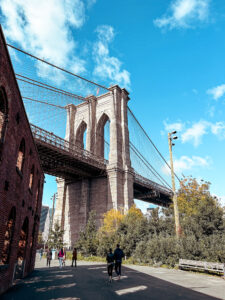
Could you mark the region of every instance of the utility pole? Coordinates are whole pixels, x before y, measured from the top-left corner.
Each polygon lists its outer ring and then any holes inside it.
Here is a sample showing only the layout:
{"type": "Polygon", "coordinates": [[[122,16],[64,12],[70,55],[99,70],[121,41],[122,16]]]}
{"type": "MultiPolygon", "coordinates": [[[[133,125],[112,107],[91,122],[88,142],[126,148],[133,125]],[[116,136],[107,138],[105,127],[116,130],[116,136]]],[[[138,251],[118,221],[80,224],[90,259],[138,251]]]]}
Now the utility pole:
{"type": "Polygon", "coordinates": [[[179,218],[179,214],[177,200],[177,196],[175,186],[175,180],[173,164],[172,148],[175,144],[172,143],[172,140],[177,139],[177,136],[172,136],[172,135],[177,133],[178,132],[174,131],[170,133],[168,133],[168,140],[170,156],[171,175],[172,186],[173,194],[173,201],[174,209],[175,223],[176,233],[176,237],[179,238],[181,230],[180,225],[179,218]]]}
{"type": "Polygon", "coordinates": [[[51,224],[51,231],[53,227],[54,210],[56,197],[57,193],[54,193],[53,197],[52,195],[53,205],[52,209],[51,224]]]}

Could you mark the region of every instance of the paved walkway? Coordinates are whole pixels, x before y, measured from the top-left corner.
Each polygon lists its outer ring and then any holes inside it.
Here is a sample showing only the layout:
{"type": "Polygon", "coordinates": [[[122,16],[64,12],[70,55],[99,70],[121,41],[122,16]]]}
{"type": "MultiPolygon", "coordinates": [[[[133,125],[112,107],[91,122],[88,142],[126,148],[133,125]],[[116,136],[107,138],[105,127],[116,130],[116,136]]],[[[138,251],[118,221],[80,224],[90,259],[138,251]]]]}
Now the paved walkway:
{"type": "Polygon", "coordinates": [[[151,299],[174,300],[178,299],[183,300],[189,299],[193,300],[195,299],[200,300],[204,299],[208,300],[225,299],[225,281],[218,277],[175,270],[137,266],[123,266],[121,279],[119,281],[115,276],[111,285],[107,279],[106,265],[102,263],[78,262],[78,268],[70,268],[70,262],[67,262],[65,268],[59,269],[57,261],[53,261],[51,268],[46,268],[46,259],[36,262],[36,269],[31,275],[22,281],[1,297],[2,300],[15,300],[19,299],[40,300],[50,299],[65,300],[73,300],[77,299],[86,300],[91,299],[95,300],[102,299],[106,300],[115,299],[127,299],[132,300],[151,299]]]}

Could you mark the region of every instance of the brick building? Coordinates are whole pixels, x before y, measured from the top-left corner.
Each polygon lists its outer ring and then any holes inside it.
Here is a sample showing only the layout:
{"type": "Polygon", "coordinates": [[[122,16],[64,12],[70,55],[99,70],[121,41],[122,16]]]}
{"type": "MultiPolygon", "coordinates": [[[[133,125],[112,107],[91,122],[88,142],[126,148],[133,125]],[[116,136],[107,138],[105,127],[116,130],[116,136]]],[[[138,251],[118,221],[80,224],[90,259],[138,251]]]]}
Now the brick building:
{"type": "Polygon", "coordinates": [[[21,96],[15,76],[3,33],[0,26],[0,294],[8,289],[16,278],[25,276],[34,269],[34,265],[37,239],[40,217],[44,176],[40,163],[39,158],[21,96]]]}

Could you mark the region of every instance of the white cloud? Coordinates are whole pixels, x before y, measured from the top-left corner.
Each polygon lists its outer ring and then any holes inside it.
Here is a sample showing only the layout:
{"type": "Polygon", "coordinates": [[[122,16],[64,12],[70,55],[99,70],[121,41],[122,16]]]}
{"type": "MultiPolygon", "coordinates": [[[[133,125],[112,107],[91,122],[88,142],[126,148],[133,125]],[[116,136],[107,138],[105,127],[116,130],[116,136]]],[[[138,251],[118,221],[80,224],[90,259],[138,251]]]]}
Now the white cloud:
{"type": "Polygon", "coordinates": [[[183,130],[184,128],[184,126],[185,124],[181,122],[177,122],[169,124],[165,121],[163,122],[164,124],[165,130],[168,132],[174,131],[174,130],[179,132],[183,130]]]}
{"type": "Polygon", "coordinates": [[[187,124],[185,124],[185,122],[178,121],[180,122],[175,122],[170,124],[165,121],[163,122],[164,126],[164,131],[160,132],[165,135],[165,132],[169,132],[174,130],[178,131],[178,135],[180,135],[182,143],[190,142],[191,143],[196,147],[200,145],[202,141],[202,137],[205,135],[210,133],[214,135],[220,139],[225,139],[225,123],[224,121],[220,121],[216,122],[215,123],[203,120],[201,120],[197,122],[192,124],[191,127],[187,128],[187,124]]]}
{"type": "MultiPolygon", "coordinates": [[[[0,3],[0,7],[4,18],[2,22],[7,40],[18,43],[23,49],[30,52],[36,56],[38,56],[58,65],[71,69],[70,66],[75,70],[80,73],[85,71],[85,61],[74,55],[78,45],[71,33],[71,29],[81,28],[85,21],[85,6],[82,0],[67,0],[63,1],[51,0],[26,0],[22,1],[18,0],[2,0],[0,3]]],[[[43,76],[49,75],[49,70],[46,69],[47,73],[42,70],[43,76]]]]}
{"type": "Polygon", "coordinates": [[[207,91],[208,94],[212,95],[214,100],[217,100],[222,97],[225,93],[225,84],[221,84],[223,85],[220,85],[208,90],[207,91]]]}
{"type": "Polygon", "coordinates": [[[154,24],[158,27],[160,28],[167,27],[171,29],[176,28],[187,28],[192,26],[197,22],[202,22],[207,20],[209,12],[209,4],[210,0],[173,0],[170,5],[168,13],[166,14],[161,18],[154,20],[154,24]]]}
{"type": "Polygon", "coordinates": [[[94,75],[95,75],[103,79],[110,79],[114,85],[117,83],[123,86],[128,87],[130,86],[130,74],[126,69],[121,70],[122,62],[117,58],[109,55],[109,45],[113,40],[115,35],[113,27],[106,25],[100,25],[96,30],[98,39],[94,45],[93,54],[96,65],[94,69],[94,75]]]}
{"type": "Polygon", "coordinates": [[[192,125],[192,127],[188,129],[181,135],[181,139],[182,143],[189,142],[193,142],[194,146],[197,147],[201,142],[203,134],[204,135],[208,133],[207,130],[209,123],[205,121],[200,121],[192,125]]]}
{"type": "Polygon", "coordinates": [[[211,128],[211,132],[215,135],[222,139],[224,139],[225,137],[225,122],[217,122],[214,124],[212,123],[210,124],[211,128]]]}
{"type": "MultiPolygon", "coordinates": [[[[181,174],[183,172],[191,170],[196,167],[200,167],[204,168],[209,167],[210,163],[210,158],[208,157],[203,158],[198,156],[194,156],[190,157],[186,156],[182,156],[178,159],[174,159],[174,163],[173,161],[174,166],[174,170],[177,174],[181,174]]],[[[167,166],[168,165],[164,165],[162,171],[163,173],[168,175],[170,171],[167,166]]]]}
{"type": "Polygon", "coordinates": [[[187,129],[181,136],[182,143],[188,142],[192,142],[195,147],[197,147],[202,141],[202,137],[207,134],[211,132],[212,134],[216,136],[220,139],[224,139],[225,137],[225,122],[220,121],[215,123],[209,122],[203,120],[193,124],[191,128],[187,129]]]}

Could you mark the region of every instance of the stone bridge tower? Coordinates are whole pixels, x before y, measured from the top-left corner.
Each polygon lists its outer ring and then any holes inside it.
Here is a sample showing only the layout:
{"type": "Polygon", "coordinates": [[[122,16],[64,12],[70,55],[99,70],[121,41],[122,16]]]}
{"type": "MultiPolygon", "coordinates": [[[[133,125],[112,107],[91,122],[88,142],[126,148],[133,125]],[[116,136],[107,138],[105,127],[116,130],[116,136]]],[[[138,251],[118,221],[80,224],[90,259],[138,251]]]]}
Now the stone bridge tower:
{"type": "Polygon", "coordinates": [[[78,180],[72,180],[57,179],[58,189],[58,198],[54,218],[54,222],[58,221],[61,225],[65,232],[64,237],[64,242],[69,246],[73,246],[80,232],[86,224],[88,219],[88,215],[91,210],[95,210],[97,214],[97,225],[100,226],[103,214],[112,208],[119,209],[121,208],[127,210],[133,203],[133,183],[134,177],[130,159],[128,122],[127,115],[128,92],[116,85],[110,88],[108,93],[98,97],[92,96],[87,97],[87,102],[81,104],[77,106],[72,105],[68,105],[67,110],[67,119],[66,140],[67,140],[83,148],[84,133],[86,129],[86,150],[104,158],[104,126],[108,120],[110,123],[110,148],[106,174],[96,177],[82,177],[78,180]]]}

